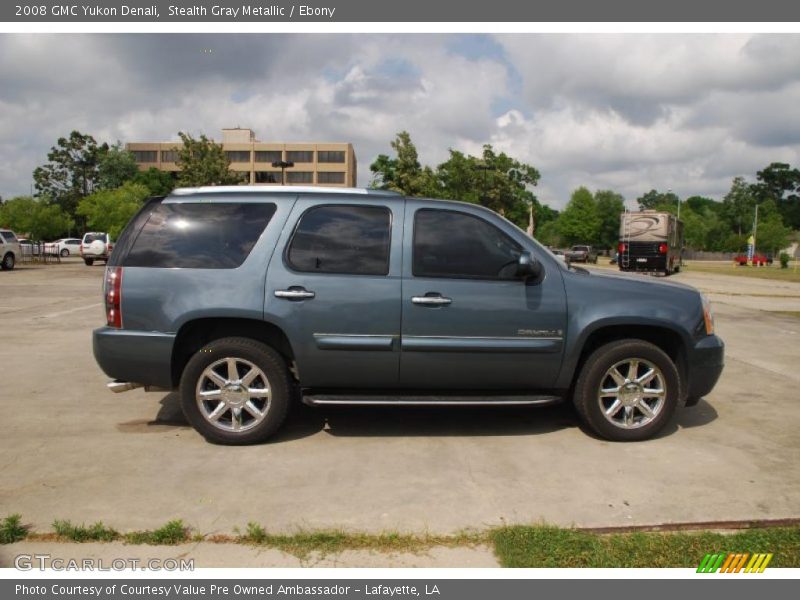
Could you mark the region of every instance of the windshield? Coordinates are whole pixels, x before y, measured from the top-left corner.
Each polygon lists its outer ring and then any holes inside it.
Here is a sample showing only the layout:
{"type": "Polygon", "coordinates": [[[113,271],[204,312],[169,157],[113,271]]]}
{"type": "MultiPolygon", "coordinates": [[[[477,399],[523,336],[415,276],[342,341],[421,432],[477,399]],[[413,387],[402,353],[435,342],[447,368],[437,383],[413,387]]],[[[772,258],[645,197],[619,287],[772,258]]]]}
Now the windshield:
{"type": "Polygon", "coordinates": [[[89,244],[95,241],[105,241],[106,234],[102,233],[87,233],[84,237],[84,243],[89,244]]]}

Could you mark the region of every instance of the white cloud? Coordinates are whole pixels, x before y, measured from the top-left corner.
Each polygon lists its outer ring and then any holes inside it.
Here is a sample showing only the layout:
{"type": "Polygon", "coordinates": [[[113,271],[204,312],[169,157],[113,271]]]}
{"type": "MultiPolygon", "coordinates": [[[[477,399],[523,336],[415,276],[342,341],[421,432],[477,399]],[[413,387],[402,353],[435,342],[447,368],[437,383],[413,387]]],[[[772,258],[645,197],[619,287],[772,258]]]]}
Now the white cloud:
{"type": "Polygon", "coordinates": [[[370,180],[369,165],[378,153],[390,153],[389,142],[399,130],[409,130],[425,164],[444,161],[449,147],[477,154],[486,141],[536,167],[542,172],[539,198],[561,208],[575,187],[610,188],[622,192],[631,201],[650,188],[671,189],[684,196],[700,193],[721,198],[735,175],[750,176],[773,160],[800,163],[800,35],[499,35],[473,53],[462,51],[478,38],[458,36],[460,51],[453,51],[454,36],[430,35],[0,35],[0,194],[6,197],[30,191],[30,174],[57,139],[75,128],[108,142],[175,139],[179,130],[219,137],[221,127],[252,127],[262,140],[289,141],[322,140],[354,142],[359,162],[359,184],[370,180]]]}

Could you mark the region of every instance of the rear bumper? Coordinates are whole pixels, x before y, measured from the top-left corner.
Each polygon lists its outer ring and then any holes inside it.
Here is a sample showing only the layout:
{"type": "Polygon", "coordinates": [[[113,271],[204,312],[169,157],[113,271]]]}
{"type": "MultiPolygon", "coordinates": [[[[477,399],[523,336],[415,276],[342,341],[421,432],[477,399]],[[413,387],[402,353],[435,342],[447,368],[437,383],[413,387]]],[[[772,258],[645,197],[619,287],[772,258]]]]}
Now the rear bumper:
{"type": "Polygon", "coordinates": [[[618,259],[618,263],[621,271],[663,271],[667,266],[666,256],[661,255],[659,256],[654,256],[640,257],[630,256],[626,265],[622,260],[618,259]]]}
{"type": "Polygon", "coordinates": [[[171,361],[175,335],[152,332],[121,330],[107,327],[103,327],[93,331],[93,352],[98,365],[109,377],[116,380],[166,388],[172,388],[171,361]]]}
{"type": "Polygon", "coordinates": [[[711,392],[719,379],[724,367],[724,342],[714,334],[698,341],[692,349],[688,358],[688,383],[687,406],[691,406],[697,403],[699,399],[711,392]]]}

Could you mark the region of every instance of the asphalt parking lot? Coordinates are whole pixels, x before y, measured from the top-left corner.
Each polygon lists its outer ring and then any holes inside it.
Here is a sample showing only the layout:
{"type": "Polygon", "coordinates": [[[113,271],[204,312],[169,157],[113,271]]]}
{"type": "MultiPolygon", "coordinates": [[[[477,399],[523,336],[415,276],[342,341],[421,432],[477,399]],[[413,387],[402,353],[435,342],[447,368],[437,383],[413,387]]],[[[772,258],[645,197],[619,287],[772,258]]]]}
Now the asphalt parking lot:
{"type": "Polygon", "coordinates": [[[453,532],[508,523],[544,522],[562,525],[599,526],[799,517],[800,485],[800,318],[765,312],[770,297],[780,300],[780,310],[800,311],[800,284],[682,272],[674,278],[711,293],[719,332],[727,344],[727,367],[715,391],[695,408],[685,410],[659,439],[633,444],[610,443],[593,438],[579,428],[569,407],[452,409],[298,408],[272,443],[239,449],[209,445],[184,422],[174,394],[135,392],[112,395],[91,353],[91,330],[103,323],[100,287],[104,268],[69,260],[60,265],[26,266],[0,274],[0,391],[4,423],[0,444],[0,517],[17,512],[36,529],[48,531],[54,518],[88,523],[100,520],[120,530],[155,528],[176,517],[200,533],[229,533],[253,520],[274,532],[337,527],[355,531],[453,532]]]}

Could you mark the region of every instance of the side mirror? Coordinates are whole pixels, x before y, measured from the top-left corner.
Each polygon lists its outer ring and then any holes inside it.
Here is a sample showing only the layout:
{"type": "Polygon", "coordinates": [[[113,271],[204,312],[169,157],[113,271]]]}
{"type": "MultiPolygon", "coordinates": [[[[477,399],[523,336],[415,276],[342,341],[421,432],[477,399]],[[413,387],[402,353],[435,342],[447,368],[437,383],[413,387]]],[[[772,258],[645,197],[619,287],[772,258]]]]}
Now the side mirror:
{"type": "Polygon", "coordinates": [[[518,259],[516,272],[516,276],[522,279],[527,279],[531,278],[538,279],[542,273],[542,265],[534,256],[527,252],[523,252],[518,259]]]}

